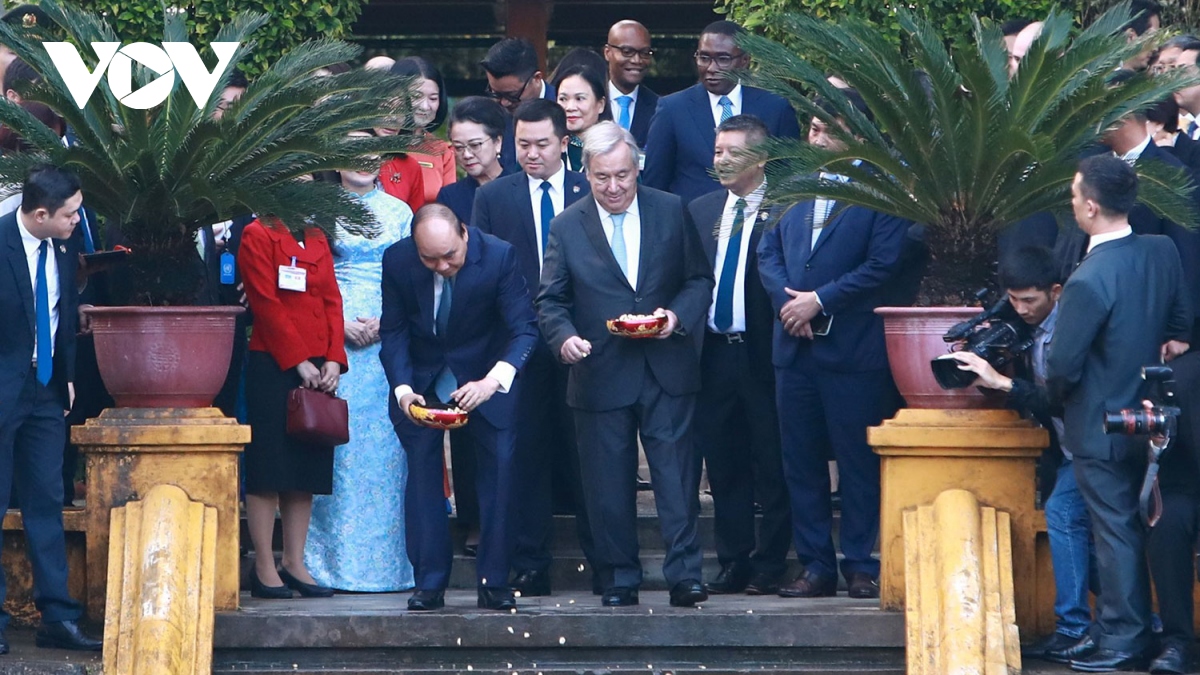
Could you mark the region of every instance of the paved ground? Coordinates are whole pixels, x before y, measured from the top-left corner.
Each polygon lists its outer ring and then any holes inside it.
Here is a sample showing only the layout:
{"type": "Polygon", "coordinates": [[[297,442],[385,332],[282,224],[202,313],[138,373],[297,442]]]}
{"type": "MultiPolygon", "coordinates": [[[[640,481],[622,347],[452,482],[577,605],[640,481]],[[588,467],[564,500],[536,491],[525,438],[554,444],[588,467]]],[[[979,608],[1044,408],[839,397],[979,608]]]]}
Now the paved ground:
{"type": "MultiPolygon", "coordinates": [[[[102,668],[101,654],[97,652],[93,653],[86,653],[63,650],[41,649],[34,645],[34,629],[11,629],[6,632],[12,649],[9,655],[0,656],[0,675],[100,675],[102,668]]],[[[92,629],[89,634],[98,635],[97,629],[92,629]]]]}

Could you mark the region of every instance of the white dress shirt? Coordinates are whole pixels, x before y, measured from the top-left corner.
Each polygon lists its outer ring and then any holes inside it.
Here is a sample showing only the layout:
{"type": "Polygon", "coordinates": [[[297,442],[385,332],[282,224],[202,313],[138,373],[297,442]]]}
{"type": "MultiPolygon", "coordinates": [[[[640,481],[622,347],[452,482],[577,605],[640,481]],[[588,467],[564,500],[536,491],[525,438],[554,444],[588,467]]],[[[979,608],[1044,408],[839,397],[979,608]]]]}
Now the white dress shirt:
{"type": "MultiPolygon", "coordinates": [[[[732,115],[736,116],[742,113],[742,86],[740,82],[726,95],[730,101],[732,109],[732,115]]],[[[715,95],[710,92],[706,92],[710,100],[710,110],[713,116],[714,122],[714,126],[719,126],[721,119],[723,109],[719,102],[721,96],[715,95]]]]}
{"type": "MultiPolygon", "coordinates": [[[[733,288],[732,323],[726,332],[735,333],[746,332],[745,304],[745,279],[751,233],[757,221],[758,211],[764,197],[766,182],[744,197],[746,203],[739,254],[733,288]]],[[[708,312],[707,324],[710,331],[721,332],[715,324],[715,315],[717,296],[732,233],[732,226],[736,216],[736,202],[741,197],[728,190],[717,235],[717,247],[714,268],[714,277],[716,281],[713,291],[713,301],[708,312]]]]}
{"type": "Polygon", "coordinates": [[[1090,236],[1086,253],[1090,253],[1092,249],[1099,245],[1110,241],[1114,241],[1134,234],[1130,225],[1124,228],[1113,232],[1099,234],[1090,236]]]}
{"type": "Polygon", "coordinates": [[[1145,139],[1141,143],[1119,157],[1125,162],[1132,166],[1140,157],[1149,145],[1152,139],[1151,135],[1147,135],[1145,139]]]}
{"type": "MultiPolygon", "coordinates": [[[[622,224],[623,237],[625,242],[627,259],[626,264],[626,277],[631,287],[637,290],[637,285],[640,257],[641,227],[638,202],[636,195],[633,201],[625,212],[625,217],[622,224]]],[[[610,214],[597,201],[597,206],[606,239],[611,247],[613,239],[614,227],[610,214]]]]}
{"type": "Polygon", "coordinates": [[[534,221],[534,231],[540,270],[543,263],[545,244],[542,239],[541,206],[543,192],[540,185],[547,180],[551,185],[549,192],[555,215],[561,214],[565,207],[565,176],[566,168],[564,164],[557,172],[545,180],[527,176],[529,190],[534,221]]]}
{"type": "Polygon", "coordinates": [[[635,110],[639,92],[640,92],[640,85],[635,86],[633,90],[627,94],[615,87],[610,79],[607,84],[608,96],[608,101],[614,122],[619,121],[621,110],[620,104],[616,100],[622,96],[628,96],[631,100],[629,106],[629,115],[631,126],[635,116],[635,110]]]}
{"type": "MultiPolygon", "coordinates": [[[[507,394],[511,387],[517,371],[513,365],[501,360],[495,364],[485,377],[491,377],[499,383],[498,393],[507,394]]],[[[445,283],[445,278],[439,274],[434,273],[434,295],[433,316],[436,317],[441,302],[442,294],[445,283]]],[[[410,384],[400,384],[393,391],[398,404],[402,397],[414,391],[410,384]]],[[[460,387],[467,383],[458,381],[460,387]]],[[[436,318],[434,329],[436,334],[436,318]]]]}
{"type": "MultiPolygon", "coordinates": [[[[48,245],[46,257],[46,288],[48,297],[50,314],[51,354],[54,354],[54,340],[59,322],[59,307],[60,291],[54,240],[46,239],[48,245]]],[[[18,212],[17,217],[22,243],[26,254],[31,286],[33,288],[36,308],[37,286],[37,270],[40,244],[43,240],[34,237],[26,228],[24,221],[24,214],[18,212]]],[[[37,349],[37,338],[35,329],[33,354],[36,361],[37,349]]]]}

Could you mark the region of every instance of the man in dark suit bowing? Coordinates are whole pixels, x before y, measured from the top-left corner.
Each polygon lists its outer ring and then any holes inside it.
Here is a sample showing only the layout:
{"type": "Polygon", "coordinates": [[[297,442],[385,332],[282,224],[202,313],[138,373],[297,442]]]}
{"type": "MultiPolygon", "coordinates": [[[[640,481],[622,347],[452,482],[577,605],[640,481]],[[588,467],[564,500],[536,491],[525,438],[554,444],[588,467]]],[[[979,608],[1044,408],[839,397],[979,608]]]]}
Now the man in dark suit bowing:
{"type": "MultiPolygon", "coordinates": [[[[556,89],[545,80],[536,49],[528,40],[517,38],[506,38],[493,45],[480,63],[485,72],[488,84],[485,92],[486,96],[495,100],[509,113],[513,113],[520,104],[528,100],[543,99],[552,102],[556,101],[556,89]]],[[[517,163],[515,155],[513,120],[510,118],[501,142],[500,162],[506,170],[515,170],[517,163]]]]}
{"type": "MultiPolygon", "coordinates": [[[[519,397],[515,474],[521,498],[516,505],[517,530],[512,562],[514,571],[513,587],[525,596],[543,596],[551,593],[550,576],[553,512],[553,475],[567,477],[567,492],[577,500],[576,523],[582,548],[596,578],[590,526],[583,508],[573,416],[566,404],[567,369],[551,352],[544,339],[540,339],[523,372],[519,397]]],[[[477,191],[472,218],[475,227],[513,244],[522,273],[530,289],[538,288],[551,221],[566,208],[591,194],[589,184],[582,174],[566,170],[561,157],[567,142],[566,117],[561,106],[546,100],[531,100],[520,105],[515,114],[517,157],[523,171],[491,181],[477,191]]]]}
{"type": "MultiPolygon", "coordinates": [[[[879,562],[871,555],[878,536],[880,486],[879,461],[866,441],[866,430],[894,413],[898,403],[886,356],[882,319],[873,312],[887,298],[888,286],[900,268],[909,222],[857,206],[843,206],[821,199],[799,203],[782,217],[778,226],[765,232],[759,247],[758,268],[779,320],[775,325],[773,350],[778,408],[789,411],[780,417],[784,469],[790,497],[795,546],[805,572],[778,592],[783,597],[833,596],[836,592],[838,567],[832,533],[832,510],[828,464],[829,449],[838,464],[842,505],[839,538],[844,558],[840,566],[852,598],[877,598],[879,562]]],[[[844,144],[840,134],[815,117],[808,140],[814,145],[832,149],[844,144]]],[[[827,180],[843,180],[833,173],[822,173],[827,180]]]]}
{"type": "MultiPolygon", "coordinates": [[[[70,241],[82,202],[79,179],[73,174],[44,164],[31,170],[24,184],[21,209],[0,218],[0,235],[10,271],[0,275],[0,314],[9,322],[0,339],[0,503],[8,505],[10,490],[15,489],[21,507],[29,558],[33,568],[35,604],[43,620],[36,637],[37,646],[98,651],[102,643],[84,635],[77,623],[82,614],[81,606],[68,595],[66,559],[62,516],[63,484],[61,473],[66,430],[64,414],[72,408],[78,295],[75,277],[79,251],[70,241]]],[[[10,651],[4,632],[9,616],[0,610],[0,654],[10,651]]],[[[0,575],[0,600],[4,598],[5,584],[0,575]]]]}
{"type": "Polygon", "coordinates": [[[505,611],[517,606],[507,582],[511,546],[512,462],[515,443],[516,374],[524,365],[538,340],[535,319],[514,249],[506,242],[463,225],[448,207],[434,202],[419,209],[413,220],[413,236],[389,247],[383,258],[381,345],[380,357],[393,392],[389,408],[396,432],[407,453],[409,466],[405,510],[407,549],[415,571],[416,591],[408,602],[410,611],[442,608],[451,567],[451,544],[443,490],[444,431],[418,426],[409,406],[439,399],[473,413],[466,427],[477,454],[477,488],[480,502],[481,538],[478,555],[478,607],[505,611]]]}
{"type": "Polygon", "coordinates": [[[743,85],[728,75],[749,65],[749,56],[737,45],[736,36],[744,30],[730,21],[716,21],[702,31],[694,58],[700,82],[690,88],[662,98],[649,130],[645,146],[645,169],[643,180],[645,185],[677,194],[686,202],[720,188],[719,183],[709,175],[716,127],[723,121],[737,114],[751,114],[761,119],[774,136],[798,138],[800,134],[795,112],[784,98],[763,90],[743,85]]]}
{"type": "Polygon", "coordinates": [[[658,105],[659,95],[641,83],[652,61],[651,35],[644,25],[634,20],[622,20],[613,25],[609,31],[603,53],[608,66],[608,98],[614,121],[623,128],[630,131],[640,147],[645,147],[650,124],[658,105]]]}
{"type": "Polygon", "coordinates": [[[708,593],[776,594],[791,541],[790,507],[783,475],[771,348],[774,313],[757,270],[757,247],[764,229],[775,226],[776,209],[764,205],[766,159],[744,166],[745,156],[766,141],[769,132],[758,118],[739,114],[717,127],[714,161],[723,189],[695,200],[687,206],[717,280],[707,319],[701,362],[702,386],[697,398],[694,428],[697,449],[707,466],[714,507],[716,548],[721,570],[716,579],[705,585],[708,593]],[[763,514],[756,547],[754,505],[756,495],[763,514]]]}
{"type": "Polygon", "coordinates": [[[637,605],[642,570],[638,555],[636,484],[639,433],[648,460],[666,552],[663,568],[673,606],[692,606],[708,597],[702,586],[694,487],[695,460],[691,426],[695,395],[700,388],[699,357],[704,317],[711,300],[713,281],[700,241],[678,198],[638,184],[637,145],[631,134],[611,122],[600,122],[585,135],[583,152],[594,199],[582,199],[553,220],[537,304],[539,323],[552,351],[570,368],[566,400],[574,411],[586,505],[606,587],[602,601],[605,606],[637,605]],[[609,334],[605,322],[625,314],[653,314],[665,317],[665,324],[653,339],[633,339],[609,334]]]}
{"type": "Polygon", "coordinates": [[[1149,585],[1145,556],[1145,531],[1138,514],[1138,500],[1146,463],[1146,436],[1105,435],[1100,421],[1104,412],[1139,405],[1142,367],[1185,353],[1192,329],[1192,312],[1177,251],[1166,237],[1134,234],[1127,216],[1137,198],[1137,175],[1127,163],[1107,154],[1081,161],[1072,186],[1072,206],[1078,227],[1089,236],[1088,253],[1065,285],[1059,304],[1058,326],[1047,361],[1047,384],[1052,398],[1064,404],[1064,440],[1074,453],[1075,477],[1091,516],[1099,583],[1102,593],[1095,651],[1070,662],[1073,669],[1089,672],[1145,669],[1152,644],[1149,585]]]}

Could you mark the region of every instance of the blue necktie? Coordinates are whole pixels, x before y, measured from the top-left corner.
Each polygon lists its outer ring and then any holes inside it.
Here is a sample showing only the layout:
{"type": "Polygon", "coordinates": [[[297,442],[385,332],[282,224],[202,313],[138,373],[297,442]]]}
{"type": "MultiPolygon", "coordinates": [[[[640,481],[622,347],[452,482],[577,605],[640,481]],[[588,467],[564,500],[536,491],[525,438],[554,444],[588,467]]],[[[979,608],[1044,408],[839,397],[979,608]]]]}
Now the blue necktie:
{"type": "Polygon", "coordinates": [[[722,123],[733,117],[732,101],[726,96],[721,96],[718,101],[721,108],[720,122],[722,123]]]}
{"type": "Polygon", "coordinates": [[[1196,132],[1200,126],[1194,119],[1192,122],[1190,122],[1186,130],[1186,135],[1190,138],[1194,140],[1196,136],[1196,132]]]}
{"type": "Polygon", "coordinates": [[[616,100],[620,108],[618,123],[621,128],[628,130],[631,125],[630,107],[633,100],[631,96],[626,95],[618,96],[616,100]]]}
{"type": "Polygon", "coordinates": [[[540,207],[541,219],[541,250],[544,255],[548,240],[551,222],[555,216],[553,203],[550,194],[551,184],[547,181],[543,181],[540,187],[542,194],[540,207]]]}
{"type": "MultiPolygon", "coordinates": [[[[439,337],[446,338],[448,323],[452,301],[454,277],[444,277],[441,295],[435,318],[435,326],[439,337]]],[[[434,392],[443,403],[451,403],[451,395],[458,387],[455,377],[447,364],[439,373],[434,384],[434,392]]]]}
{"type": "Polygon", "coordinates": [[[611,218],[613,226],[613,233],[610,245],[615,259],[623,274],[628,278],[628,257],[626,249],[626,245],[623,234],[623,222],[626,216],[625,212],[617,214],[611,214],[611,218]]]}
{"type": "Polygon", "coordinates": [[[44,385],[48,384],[52,376],[52,343],[49,298],[47,284],[46,262],[48,249],[48,242],[44,240],[39,245],[38,263],[36,275],[36,296],[35,305],[37,348],[37,370],[36,375],[39,382],[44,385]]]}
{"type": "Polygon", "coordinates": [[[81,219],[81,224],[84,247],[84,254],[90,254],[95,253],[96,249],[85,212],[81,206],[79,212],[81,219]]]}
{"type": "Polygon", "coordinates": [[[736,212],[727,246],[717,290],[716,304],[714,314],[714,324],[718,331],[727,332],[733,323],[733,301],[735,280],[740,256],[741,242],[744,228],[745,210],[747,204],[744,199],[740,198],[735,201],[736,212]]]}

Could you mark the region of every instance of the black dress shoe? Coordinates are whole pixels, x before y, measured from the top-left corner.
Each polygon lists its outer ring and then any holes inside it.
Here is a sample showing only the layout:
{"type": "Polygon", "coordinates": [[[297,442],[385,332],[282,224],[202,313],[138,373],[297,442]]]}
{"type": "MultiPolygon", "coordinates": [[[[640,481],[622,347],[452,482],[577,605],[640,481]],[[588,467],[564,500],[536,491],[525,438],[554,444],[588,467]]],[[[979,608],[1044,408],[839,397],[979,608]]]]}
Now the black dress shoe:
{"type": "Polygon", "coordinates": [[[301,581],[281,566],[278,571],[281,579],[287,587],[298,592],[301,597],[332,597],[334,594],[334,589],[314,584],[308,584],[301,581]]]}
{"type": "Polygon", "coordinates": [[[757,573],[749,581],[744,590],[747,595],[773,595],[777,594],[780,588],[779,579],[779,575],[762,573],[757,573]]]}
{"type": "Polygon", "coordinates": [[[0,655],[8,654],[10,650],[10,646],[6,635],[4,631],[0,629],[0,655]]]}
{"type": "Polygon", "coordinates": [[[830,597],[836,595],[837,582],[836,577],[824,577],[812,572],[806,571],[795,580],[779,589],[778,596],[789,598],[830,597]]]}
{"type": "Polygon", "coordinates": [[[1122,671],[1144,671],[1147,667],[1147,660],[1145,655],[1102,648],[1097,650],[1090,656],[1070,661],[1070,666],[1074,671],[1096,673],[1122,671]]]}
{"type": "Polygon", "coordinates": [[[478,587],[478,599],[477,606],[481,609],[485,609],[503,611],[508,611],[516,608],[517,604],[512,590],[508,588],[498,587],[478,587]]]}
{"type": "Polygon", "coordinates": [[[880,597],[880,591],[877,579],[866,573],[851,573],[847,583],[847,591],[848,597],[855,599],[875,599],[880,597]]]}
{"type": "Polygon", "coordinates": [[[1057,663],[1068,664],[1075,660],[1080,660],[1089,657],[1098,650],[1098,646],[1090,635],[1085,635],[1072,644],[1057,650],[1047,650],[1042,658],[1045,660],[1057,663]]]}
{"type": "Polygon", "coordinates": [[[521,592],[522,597],[551,596],[551,586],[549,572],[540,570],[525,570],[518,573],[511,583],[513,590],[521,592]]]}
{"type": "Polygon", "coordinates": [[[440,609],[444,607],[444,591],[440,590],[416,590],[409,599],[407,605],[409,611],[428,611],[440,609]]]}
{"type": "Polygon", "coordinates": [[[35,643],[37,647],[85,651],[101,651],[103,645],[102,641],[88,637],[79,626],[77,621],[70,620],[57,622],[45,622],[38,628],[35,638],[35,643]]]}
{"type": "Polygon", "coordinates": [[[1183,674],[1189,671],[1189,660],[1186,648],[1173,644],[1168,643],[1157,657],[1149,664],[1149,673],[1183,674]]]}
{"type": "Polygon", "coordinates": [[[676,584],[670,591],[670,605],[677,607],[693,607],[696,603],[705,601],[709,598],[701,582],[694,580],[685,580],[676,584]]]}
{"type": "Polygon", "coordinates": [[[257,574],[256,569],[252,564],[249,573],[249,583],[251,596],[255,598],[268,599],[289,599],[293,598],[293,593],[286,585],[280,586],[267,586],[261,582],[257,574]]]}
{"type": "Polygon", "coordinates": [[[735,561],[722,566],[721,570],[716,579],[704,585],[706,592],[713,594],[732,594],[741,593],[746,587],[750,579],[751,571],[748,561],[735,561]]]}
{"type": "MultiPolygon", "coordinates": [[[[1050,659],[1047,655],[1051,653],[1060,654],[1076,646],[1082,639],[1056,632],[1021,650],[1023,658],[1053,660],[1060,663],[1069,663],[1070,657],[1065,660],[1050,659]]],[[[1077,658],[1083,655],[1078,655],[1077,658]]]]}
{"type": "Polygon", "coordinates": [[[606,590],[602,596],[602,605],[610,607],[631,606],[639,605],[638,589],[630,587],[613,587],[606,590]]]}

